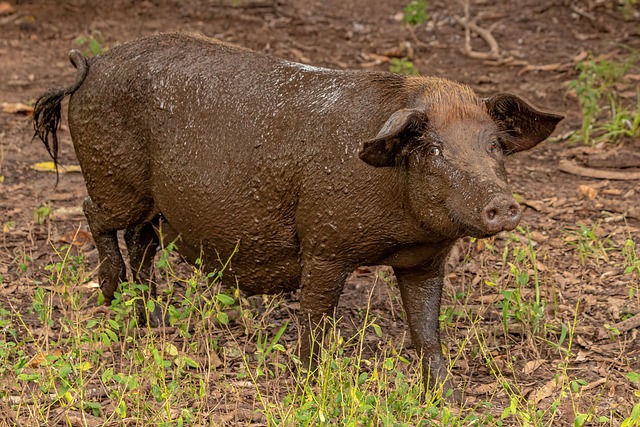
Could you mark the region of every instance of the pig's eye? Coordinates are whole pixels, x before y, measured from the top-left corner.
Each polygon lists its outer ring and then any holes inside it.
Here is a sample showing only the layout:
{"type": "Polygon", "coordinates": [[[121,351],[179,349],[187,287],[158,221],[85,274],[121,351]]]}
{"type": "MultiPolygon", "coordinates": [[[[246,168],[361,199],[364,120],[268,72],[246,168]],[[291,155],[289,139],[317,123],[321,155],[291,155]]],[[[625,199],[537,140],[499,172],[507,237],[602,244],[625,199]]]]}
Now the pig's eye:
{"type": "Polygon", "coordinates": [[[500,151],[501,147],[497,140],[492,140],[489,146],[490,153],[496,153],[500,151]]]}
{"type": "Polygon", "coordinates": [[[433,157],[438,156],[441,154],[441,150],[436,146],[432,146],[428,148],[428,154],[433,157]]]}

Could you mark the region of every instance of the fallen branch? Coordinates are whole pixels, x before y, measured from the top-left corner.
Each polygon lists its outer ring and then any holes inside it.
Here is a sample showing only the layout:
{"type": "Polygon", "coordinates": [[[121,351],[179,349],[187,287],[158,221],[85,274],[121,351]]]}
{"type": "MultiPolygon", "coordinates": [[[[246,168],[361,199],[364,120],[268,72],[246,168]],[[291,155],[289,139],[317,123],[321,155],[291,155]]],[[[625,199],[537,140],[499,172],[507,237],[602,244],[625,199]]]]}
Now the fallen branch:
{"type": "Polygon", "coordinates": [[[418,38],[412,25],[406,24],[405,26],[408,30],[416,46],[423,47],[429,47],[429,45],[418,38]]]}
{"type": "Polygon", "coordinates": [[[627,332],[632,329],[640,327],[640,313],[636,313],[633,317],[612,325],[611,324],[611,328],[615,328],[621,333],[627,332]]]}
{"type": "Polygon", "coordinates": [[[598,179],[621,180],[640,180],[640,172],[622,171],[612,171],[599,169],[595,169],[579,166],[572,162],[567,160],[560,160],[558,167],[560,171],[574,175],[598,179]]]}
{"type": "Polygon", "coordinates": [[[496,60],[501,58],[499,46],[492,34],[490,30],[482,28],[476,24],[476,19],[472,20],[470,19],[469,0],[464,0],[464,9],[465,17],[463,18],[456,17],[457,22],[465,28],[465,45],[461,52],[472,59],[492,59],[496,60]],[[489,52],[482,52],[474,51],[471,46],[471,33],[472,29],[476,33],[486,42],[490,49],[489,52]]]}

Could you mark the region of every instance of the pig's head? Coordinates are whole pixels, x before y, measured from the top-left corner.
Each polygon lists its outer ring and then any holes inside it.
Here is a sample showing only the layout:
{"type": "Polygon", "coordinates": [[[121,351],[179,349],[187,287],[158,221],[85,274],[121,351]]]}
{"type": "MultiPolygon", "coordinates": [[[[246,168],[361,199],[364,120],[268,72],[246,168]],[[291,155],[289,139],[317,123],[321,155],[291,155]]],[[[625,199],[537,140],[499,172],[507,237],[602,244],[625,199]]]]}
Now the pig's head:
{"type": "Polygon", "coordinates": [[[563,117],[538,110],[519,97],[509,94],[501,94],[485,99],[477,98],[469,89],[452,95],[424,98],[418,107],[398,110],[389,117],[375,139],[364,142],[359,153],[360,159],[374,167],[394,167],[405,178],[406,198],[405,205],[423,227],[447,237],[459,237],[464,235],[487,237],[502,231],[515,229],[520,219],[520,208],[510,192],[504,164],[506,156],[532,148],[548,137],[563,117]]]}

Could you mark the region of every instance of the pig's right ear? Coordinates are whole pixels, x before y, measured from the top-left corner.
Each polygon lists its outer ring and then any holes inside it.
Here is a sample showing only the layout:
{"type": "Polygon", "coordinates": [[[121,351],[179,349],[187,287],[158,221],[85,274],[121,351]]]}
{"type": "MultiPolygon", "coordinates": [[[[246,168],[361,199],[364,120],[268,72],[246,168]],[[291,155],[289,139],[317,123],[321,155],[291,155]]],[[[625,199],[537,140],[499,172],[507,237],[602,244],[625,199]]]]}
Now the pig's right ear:
{"type": "Polygon", "coordinates": [[[423,134],[426,129],[428,120],[425,112],[413,109],[402,109],[393,113],[387,121],[382,127],[378,134],[374,139],[363,142],[359,152],[359,158],[368,164],[375,167],[390,167],[399,164],[404,154],[408,153],[408,148],[410,144],[423,134]]]}

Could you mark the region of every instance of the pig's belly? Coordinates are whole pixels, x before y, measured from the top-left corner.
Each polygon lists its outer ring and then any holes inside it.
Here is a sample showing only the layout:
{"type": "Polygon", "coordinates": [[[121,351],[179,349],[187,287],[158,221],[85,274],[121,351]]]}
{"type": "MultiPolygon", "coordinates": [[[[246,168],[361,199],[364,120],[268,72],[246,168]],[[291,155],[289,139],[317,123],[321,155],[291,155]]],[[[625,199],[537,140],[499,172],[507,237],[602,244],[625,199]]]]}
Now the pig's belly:
{"type": "Polygon", "coordinates": [[[165,243],[175,241],[178,253],[182,255],[189,263],[194,264],[197,259],[201,258],[206,271],[220,271],[223,265],[229,261],[223,273],[222,279],[226,286],[233,287],[237,286],[243,291],[249,294],[270,294],[293,291],[299,288],[302,271],[297,241],[294,230],[283,230],[278,234],[290,236],[290,238],[245,234],[239,237],[228,236],[200,235],[200,241],[195,241],[195,237],[190,238],[178,228],[174,228],[169,222],[163,220],[161,228],[162,238],[165,243]]]}

